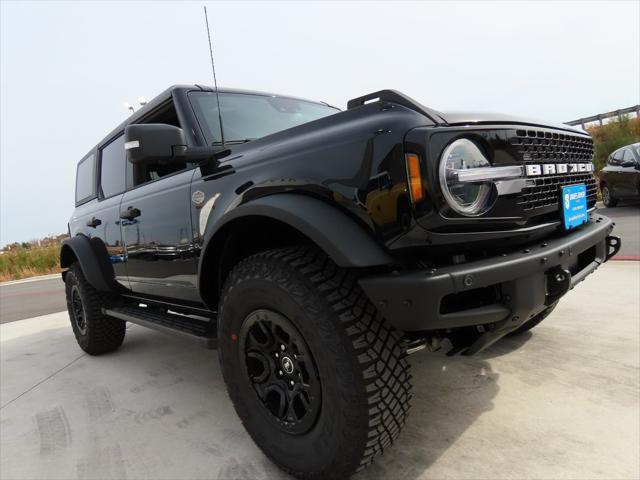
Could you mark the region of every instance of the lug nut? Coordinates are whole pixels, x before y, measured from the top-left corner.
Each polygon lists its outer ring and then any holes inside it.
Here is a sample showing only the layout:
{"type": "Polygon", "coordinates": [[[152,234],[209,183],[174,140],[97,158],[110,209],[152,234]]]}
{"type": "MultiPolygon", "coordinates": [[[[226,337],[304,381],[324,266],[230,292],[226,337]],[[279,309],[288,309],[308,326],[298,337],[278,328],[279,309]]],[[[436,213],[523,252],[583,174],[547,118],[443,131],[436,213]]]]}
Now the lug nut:
{"type": "Polygon", "coordinates": [[[276,352],[275,355],[276,359],[277,358],[279,357],[279,353],[276,352]]]}
{"type": "Polygon", "coordinates": [[[291,386],[294,386],[295,382],[294,384],[294,381],[292,381],[290,382],[291,386]]]}
{"type": "Polygon", "coordinates": [[[282,351],[285,351],[285,345],[281,344],[281,346],[280,347],[282,351]]]}
{"type": "Polygon", "coordinates": [[[280,369],[278,373],[281,377],[283,374],[283,373],[280,369]]]}

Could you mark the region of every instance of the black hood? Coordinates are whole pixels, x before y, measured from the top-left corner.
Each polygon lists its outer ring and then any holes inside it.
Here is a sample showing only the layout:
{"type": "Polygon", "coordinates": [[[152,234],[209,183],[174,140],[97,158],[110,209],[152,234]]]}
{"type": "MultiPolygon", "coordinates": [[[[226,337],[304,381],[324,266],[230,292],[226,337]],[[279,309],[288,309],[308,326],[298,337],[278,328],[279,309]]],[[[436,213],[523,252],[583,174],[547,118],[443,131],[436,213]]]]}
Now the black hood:
{"type": "Polygon", "coordinates": [[[584,135],[588,133],[578,127],[574,127],[564,124],[556,124],[535,119],[531,119],[501,114],[491,113],[465,112],[438,112],[440,117],[449,125],[471,125],[494,124],[506,124],[527,125],[545,127],[564,130],[584,135]]]}

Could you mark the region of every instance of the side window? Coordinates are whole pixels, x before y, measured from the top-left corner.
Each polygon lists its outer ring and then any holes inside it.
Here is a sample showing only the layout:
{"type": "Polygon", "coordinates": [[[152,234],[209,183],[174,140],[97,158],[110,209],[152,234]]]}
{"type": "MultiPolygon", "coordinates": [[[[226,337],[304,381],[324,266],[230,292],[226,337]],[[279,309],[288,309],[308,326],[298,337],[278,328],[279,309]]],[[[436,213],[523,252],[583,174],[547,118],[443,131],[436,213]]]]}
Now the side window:
{"type": "Polygon", "coordinates": [[[620,162],[622,157],[622,150],[618,150],[613,152],[610,157],[609,162],[610,165],[619,165],[620,162]]]}
{"type": "Polygon", "coordinates": [[[630,149],[626,149],[625,148],[624,153],[622,160],[624,162],[631,162],[635,163],[635,160],[632,152],[630,149]]]}
{"type": "Polygon", "coordinates": [[[100,181],[101,195],[104,199],[125,191],[125,175],[126,163],[124,145],[124,134],[120,136],[101,149],[100,160],[100,181]]]}
{"type": "Polygon", "coordinates": [[[95,155],[92,153],[79,162],[77,167],[76,184],[76,204],[82,203],[94,197],[95,197],[95,155]]]}
{"type": "MultiPolygon", "coordinates": [[[[174,164],[168,165],[166,164],[156,163],[146,165],[133,167],[133,186],[141,185],[148,182],[155,181],[163,177],[183,170],[187,167],[186,163],[174,164]]],[[[160,108],[160,109],[144,119],[141,123],[161,123],[181,127],[173,102],[169,102],[168,104],[160,108]]]]}

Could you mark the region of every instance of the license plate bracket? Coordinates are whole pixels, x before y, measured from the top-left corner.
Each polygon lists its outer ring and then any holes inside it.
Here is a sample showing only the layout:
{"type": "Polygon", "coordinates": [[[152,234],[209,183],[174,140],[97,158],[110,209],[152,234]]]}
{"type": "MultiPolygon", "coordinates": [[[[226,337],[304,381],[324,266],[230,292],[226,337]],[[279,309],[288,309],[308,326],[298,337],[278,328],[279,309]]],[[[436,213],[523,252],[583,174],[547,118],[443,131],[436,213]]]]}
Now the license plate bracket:
{"type": "Polygon", "coordinates": [[[563,223],[565,230],[570,230],[588,222],[587,199],[585,184],[575,184],[561,187],[560,194],[560,206],[562,214],[563,223]]]}

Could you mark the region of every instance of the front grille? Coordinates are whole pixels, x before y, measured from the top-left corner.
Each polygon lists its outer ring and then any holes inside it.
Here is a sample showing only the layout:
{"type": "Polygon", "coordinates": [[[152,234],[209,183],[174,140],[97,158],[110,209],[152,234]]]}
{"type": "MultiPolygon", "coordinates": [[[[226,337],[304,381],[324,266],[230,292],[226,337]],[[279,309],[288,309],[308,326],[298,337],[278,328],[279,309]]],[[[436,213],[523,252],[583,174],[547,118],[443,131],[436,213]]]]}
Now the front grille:
{"type": "Polygon", "coordinates": [[[593,158],[594,148],[592,139],[589,137],[569,134],[546,130],[526,130],[520,129],[516,131],[516,136],[510,139],[511,145],[515,146],[522,161],[549,162],[591,162],[593,158]]]}
{"type": "MultiPolygon", "coordinates": [[[[587,136],[576,135],[548,129],[517,129],[508,140],[522,164],[569,163],[589,163],[593,161],[594,148],[592,139],[587,136]]],[[[526,187],[522,190],[518,202],[524,210],[534,212],[540,209],[557,208],[559,204],[559,195],[560,187],[573,184],[585,184],[587,189],[587,204],[589,209],[596,204],[596,180],[592,173],[577,172],[528,178],[526,187]]]]}
{"type": "Polygon", "coordinates": [[[585,184],[587,191],[587,205],[590,209],[596,202],[596,184],[595,177],[591,174],[579,173],[581,174],[571,174],[557,175],[528,179],[526,187],[522,189],[519,202],[524,210],[530,210],[552,206],[558,207],[559,203],[559,191],[561,186],[575,184],[585,184]]]}

